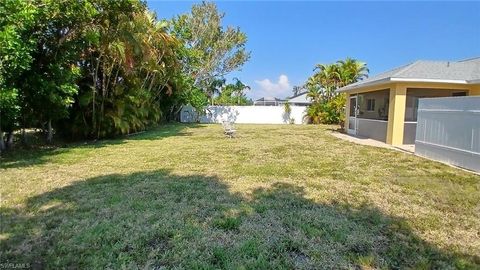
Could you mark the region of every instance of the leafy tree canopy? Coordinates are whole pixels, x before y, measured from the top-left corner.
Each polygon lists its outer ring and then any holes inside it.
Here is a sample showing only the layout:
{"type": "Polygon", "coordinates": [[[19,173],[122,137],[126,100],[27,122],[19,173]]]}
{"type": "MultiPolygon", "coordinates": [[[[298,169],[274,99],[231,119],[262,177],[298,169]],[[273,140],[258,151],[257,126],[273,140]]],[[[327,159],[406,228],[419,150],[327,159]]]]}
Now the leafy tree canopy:
{"type": "Polygon", "coordinates": [[[218,11],[217,6],[213,3],[203,2],[200,4],[194,5],[190,13],[177,16],[171,22],[171,32],[176,38],[180,40],[184,50],[183,59],[185,72],[193,77],[195,85],[205,89],[214,81],[222,77],[232,71],[237,70],[249,59],[250,54],[245,47],[247,40],[247,36],[238,28],[229,26],[225,28],[222,24],[222,20],[225,14],[218,11]]]}
{"type": "Polygon", "coordinates": [[[314,73],[307,81],[303,87],[308,90],[307,96],[311,98],[313,102],[309,107],[307,111],[307,115],[311,122],[316,123],[325,123],[330,124],[343,123],[344,119],[344,110],[346,102],[346,96],[335,91],[339,88],[366,78],[368,75],[368,69],[365,63],[359,61],[352,58],[338,61],[332,64],[317,64],[314,69],[314,73]]]}
{"type": "Polygon", "coordinates": [[[241,82],[238,78],[234,78],[232,83],[223,85],[219,91],[219,95],[213,99],[213,104],[220,105],[250,105],[250,100],[246,97],[245,92],[250,89],[250,87],[241,82]]]}
{"type": "Polygon", "coordinates": [[[54,132],[70,137],[100,138],[142,130],[163,120],[175,119],[182,105],[189,104],[200,109],[219,97],[227,103],[244,103],[243,91],[246,87],[239,81],[225,87],[224,75],[241,67],[250,57],[245,48],[247,36],[236,27],[222,27],[223,15],[212,2],[193,5],[191,13],[178,16],[171,21],[158,20],[155,14],[149,11],[145,3],[139,0],[5,0],[0,2],[0,151],[5,150],[4,133],[9,143],[13,141],[13,132],[20,128],[39,128],[45,132],[47,141],[52,142],[54,132]]]}

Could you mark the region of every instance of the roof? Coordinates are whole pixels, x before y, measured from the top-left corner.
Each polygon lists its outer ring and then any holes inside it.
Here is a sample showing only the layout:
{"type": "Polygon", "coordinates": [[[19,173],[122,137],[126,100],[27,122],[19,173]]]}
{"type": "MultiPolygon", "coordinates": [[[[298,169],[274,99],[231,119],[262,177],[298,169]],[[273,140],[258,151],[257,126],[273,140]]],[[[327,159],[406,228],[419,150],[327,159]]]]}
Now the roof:
{"type": "Polygon", "coordinates": [[[267,102],[272,101],[270,102],[277,101],[283,101],[285,100],[274,97],[265,97],[255,100],[255,102],[263,102],[263,101],[267,102]]]}
{"type": "Polygon", "coordinates": [[[304,92],[300,92],[290,97],[287,97],[287,99],[291,99],[305,94],[308,92],[306,91],[302,91],[304,92]]]}
{"type": "Polygon", "coordinates": [[[430,61],[420,60],[377,75],[349,85],[339,89],[336,91],[343,92],[356,89],[361,87],[378,84],[392,82],[428,82],[451,83],[469,84],[476,83],[480,83],[480,57],[458,61],[430,61]]]}
{"type": "Polygon", "coordinates": [[[308,104],[312,103],[311,99],[308,97],[307,96],[307,92],[303,92],[286,99],[289,101],[287,102],[294,103],[303,103],[308,104]]]}

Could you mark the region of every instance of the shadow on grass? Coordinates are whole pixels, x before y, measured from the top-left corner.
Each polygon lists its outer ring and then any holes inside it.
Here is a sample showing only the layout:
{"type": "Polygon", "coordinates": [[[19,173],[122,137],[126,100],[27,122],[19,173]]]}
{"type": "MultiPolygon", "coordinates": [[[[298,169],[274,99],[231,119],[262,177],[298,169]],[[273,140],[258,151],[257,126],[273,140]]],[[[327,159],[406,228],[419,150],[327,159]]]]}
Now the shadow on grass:
{"type": "Polygon", "coordinates": [[[186,128],[196,128],[201,127],[201,125],[195,124],[168,124],[159,126],[147,131],[128,136],[124,136],[114,139],[108,139],[96,141],[92,141],[78,142],[67,144],[61,147],[57,146],[44,147],[35,149],[16,149],[10,153],[6,153],[3,157],[0,155],[0,168],[18,168],[41,164],[48,162],[50,158],[60,154],[67,153],[74,149],[78,150],[85,149],[95,149],[115,145],[122,144],[128,141],[135,140],[160,140],[160,139],[172,136],[190,136],[192,133],[184,132],[182,131],[186,128]]]}
{"type": "Polygon", "coordinates": [[[110,175],[92,178],[29,199],[22,208],[1,208],[1,239],[2,263],[25,263],[34,268],[148,268],[229,269],[243,267],[247,269],[269,269],[356,268],[363,267],[403,269],[408,268],[478,268],[479,257],[457,254],[441,250],[423,241],[413,233],[404,220],[386,216],[376,208],[368,206],[353,208],[341,203],[319,204],[305,198],[303,189],[288,184],[278,183],[267,189],[257,189],[247,198],[229,192],[228,187],[217,178],[198,175],[176,175],[166,171],[154,171],[122,175],[110,175]]]}

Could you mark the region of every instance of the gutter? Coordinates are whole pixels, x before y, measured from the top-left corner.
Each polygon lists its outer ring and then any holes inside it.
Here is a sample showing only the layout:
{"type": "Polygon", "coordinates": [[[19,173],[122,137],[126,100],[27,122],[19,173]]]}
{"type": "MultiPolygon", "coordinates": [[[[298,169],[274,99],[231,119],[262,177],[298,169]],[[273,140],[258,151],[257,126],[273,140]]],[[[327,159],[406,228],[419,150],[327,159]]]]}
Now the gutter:
{"type": "Polygon", "coordinates": [[[480,83],[480,79],[476,80],[457,80],[435,79],[429,79],[407,78],[402,78],[388,77],[388,78],[376,80],[374,81],[362,83],[358,85],[346,86],[336,90],[336,92],[340,93],[347,92],[360,89],[365,87],[379,85],[388,83],[399,82],[408,82],[431,83],[439,83],[462,84],[475,84],[480,83]]]}

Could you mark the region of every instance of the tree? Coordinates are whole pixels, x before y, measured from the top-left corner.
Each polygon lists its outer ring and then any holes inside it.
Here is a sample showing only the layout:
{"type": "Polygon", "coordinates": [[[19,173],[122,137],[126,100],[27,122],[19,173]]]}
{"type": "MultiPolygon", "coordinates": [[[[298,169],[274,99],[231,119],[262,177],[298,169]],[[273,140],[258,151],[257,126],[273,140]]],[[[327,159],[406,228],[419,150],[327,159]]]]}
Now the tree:
{"type": "Polygon", "coordinates": [[[305,84],[304,88],[308,89],[307,90],[307,97],[308,97],[314,102],[319,102],[321,98],[322,92],[321,85],[318,83],[317,82],[314,76],[313,76],[309,78],[305,84]]]}
{"type": "Polygon", "coordinates": [[[35,38],[29,34],[37,16],[37,8],[29,2],[20,0],[5,0],[0,6],[0,152],[4,151],[7,146],[11,147],[13,143],[13,130],[20,125],[19,120],[21,117],[21,96],[20,90],[21,74],[30,69],[31,64],[33,59],[31,55],[35,48],[35,38]],[[7,132],[7,142],[5,145],[4,132],[7,132]]]}
{"type": "Polygon", "coordinates": [[[241,67],[250,56],[245,48],[246,35],[237,28],[222,26],[223,13],[219,13],[214,3],[204,3],[194,6],[191,13],[180,16],[170,22],[157,20],[156,15],[148,11],[145,1],[135,0],[64,0],[60,1],[44,0],[3,0],[0,5],[0,151],[5,150],[5,141],[10,145],[13,141],[13,134],[16,129],[30,127],[41,128],[46,135],[47,142],[51,143],[55,134],[72,137],[100,138],[139,131],[165,120],[175,119],[183,104],[190,104],[199,110],[223,93],[239,104],[247,101],[242,91],[248,88],[237,79],[233,84],[225,85],[224,75],[241,67]]]}
{"type": "Polygon", "coordinates": [[[177,104],[173,98],[181,99],[180,95],[174,95],[174,91],[181,91],[187,81],[181,73],[181,66],[177,58],[180,43],[167,33],[167,23],[157,21],[155,15],[149,12],[144,5],[138,2],[125,1],[124,5],[113,6],[107,9],[99,9],[94,24],[87,29],[88,35],[88,48],[85,52],[86,57],[83,66],[85,76],[80,90],[79,99],[72,116],[75,125],[71,126],[73,134],[97,138],[133,132],[144,129],[148,126],[159,122],[164,114],[172,114],[174,108],[167,108],[164,103],[174,106],[177,104]]]}
{"type": "Polygon", "coordinates": [[[341,85],[341,81],[340,72],[341,74],[340,66],[336,64],[319,64],[315,67],[314,71],[319,70],[312,76],[315,83],[319,85],[323,92],[322,95],[325,99],[331,99],[335,94],[335,90],[341,85]]]}
{"type": "Polygon", "coordinates": [[[223,78],[213,78],[208,85],[206,89],[206,93],[208,97],[210,100],[210,104],[213,105],[214,105],[214,96],[221,93],[221,88],[225,85],[226,81],[226,79],[222,77],[223,78]]]}
{"type": "Polygon", "coordinates": [[[295,85],[292,90],[294,96],[298,95],[301,91],[302,91],[303,87],[295,85]]]}
{"type": "Polygon", "coordinates": [[[2,89],[0,92],[0,153],[5,150],[8,146],[10,149],[13,144],[13,131],[17,123],[16,122],[19,114],[20,108],[18,104],[18,94],[16,89],[9,88],[11,89],[2,89]],[[7,142],[5,142],[3,133],[5,130],[7,133],[7,142]]]}
{"type": "MultiPolygon", "coordinates": [[[[19,36],[22,44],[29,44],[28,55],[20,48],[7,52],[6,56],[10,58],[20,52],[24,53],[23,57],[29,61],[28,68],[15,71],[9,70],[8,74],[16,74],[16,76],[10,79],[10,84],[14,84],[18,92],[19,104],[21,116],[21,125],[37,126],[48,130],[46,140],[51,143],[53,136],[52,122],[66,117],[77,93],[78,89],[76,82],[80,74],[78,63],[83,45],[79,37],[81,33],[80,28],[88,17],[89,2],[83,3],[74,0],[66,1],[55,1],[40,0],[36,1],[21,1],[17,3],[22,9],[15,13],[15,9],[7,15],[7,28],[18,25],[16,16],[20,14],[21,16],[30,15],[24,24],[23,34],[19,36]],[[26,12],[30,10],[34,12],[26,12]]],[[[6,7],[9,8],[8,4],[16,2],[9,0],[6,7]]]]}
{"type": "Polygon", "coordinates": [[[251,87],[247,85],[246,85],[237,78],[234,78],[233,90],[234,96],[236,97],[237,101],[236,105],[246,105],[247,101],[247,99],[244,93],[244,91],[252,89],[251,88],[251,87]]]}
{"type": "Polygon", "coordinates": [[[219,95],[214,99],[214,104],[221,105],[248,105],[248,100],[244,92],[245,90],[249,90],[250,87],[241,82],[238,78],[233,78],[234,83],[227,84],[222,87],[219,91],[219,95]]]}
{"type": "Polygon", "coordinates": [[[294,120],[295,121],[291,116],[291,111],[292,111],[290,103],[287,100],[284,104],[284,112],[283,117],[285,122],[290,124],[294,124],[294,120]]]}
{"type": "Polygon", "coordinates": [[[294,96],[298,95],[304,88],[303,86],[293,86],[293,90],[292,91],[294,96]]]}
{"type": "Polygon", "coordinates": [[[346,104],[346,96],[335,91],[339,88],[366,78],[368,75],[368,69],[364,63],[348,57],[347,59],[338,61],[332,64],[317,64],[314,69],[315,73],[309,78],[305,84],[305,88],[307,88],[307,95],[313,100],[307,111],[308,117],[312,123],[325,123],[329,124],[338,123],[342,124],[344,120],[343,112],[346,104]]]}
{"type": "Polygon", "coordinates": [[[224,13],[219,12],[214,3],[202,2],[201,4],[193,5],[191,13],[178,16],[171,21],[171,27],[170,32],[181,42],[184,52],[182,56],[183,69],[186,74],[194,78],[194,85],[211,92],[211,87],[218,79],[223,77],[230,72],[238,69],[249,59],[250,54],[245,47],[247,39],[246,35],[237,28],[229,26],[225,28],[222,24],[224,13]]]}
{"type": "Polygon", "coordinates": [[[339,77],[340,81],[339,88],[347,85],[364,79],[368,77],[368,73],[369,71],[365,63],[359,61],[352,58],[347,58],[344,60],[340,60],[336,62],[339,67],[339,77]]]}
{"type": "Polygon", "coordinates": [[[39,127],[47,131],[47,141],[52,142],[54,130],[69,134],[98,138],[143,129],[148,125],[158,122],[162,115],[162,101],[183,87],[183,75],[179,59],[180,43],[167,33],[166,23],[158,22],[155,16],[147,11],[145,3],[135,0],[92,0],[78,1],[74,0],[54,1],[46,0],[30,1],[8,0],[0,6],[2,22],[0,31],[0,70],[1,128],[10,134],[19,126],[39,127]]]}

